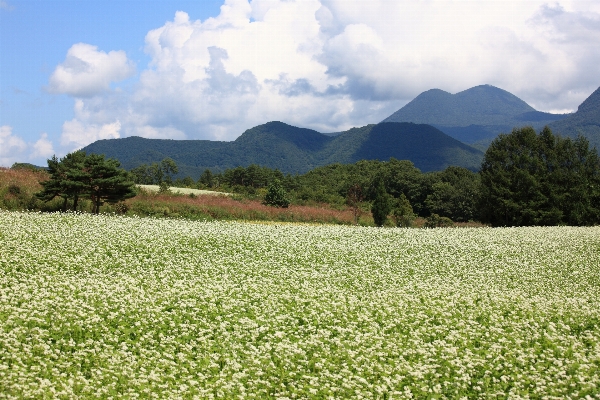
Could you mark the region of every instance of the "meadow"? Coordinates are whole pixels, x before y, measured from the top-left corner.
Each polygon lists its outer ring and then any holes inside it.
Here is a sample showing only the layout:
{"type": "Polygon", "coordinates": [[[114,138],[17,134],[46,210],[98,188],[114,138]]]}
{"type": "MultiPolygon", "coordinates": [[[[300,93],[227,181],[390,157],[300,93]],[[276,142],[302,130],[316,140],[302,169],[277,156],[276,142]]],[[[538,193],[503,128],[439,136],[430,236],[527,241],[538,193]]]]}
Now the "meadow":
{"type": "Polygon", "coordinates": [[[211,222],[98,215],[0,211],[0,399],[25,398],[227,398],[370,398],[389,399],[420,398],[536,398],[559,399],[600,398],[600,227],[407,229],[273,223],[211,222]]]}

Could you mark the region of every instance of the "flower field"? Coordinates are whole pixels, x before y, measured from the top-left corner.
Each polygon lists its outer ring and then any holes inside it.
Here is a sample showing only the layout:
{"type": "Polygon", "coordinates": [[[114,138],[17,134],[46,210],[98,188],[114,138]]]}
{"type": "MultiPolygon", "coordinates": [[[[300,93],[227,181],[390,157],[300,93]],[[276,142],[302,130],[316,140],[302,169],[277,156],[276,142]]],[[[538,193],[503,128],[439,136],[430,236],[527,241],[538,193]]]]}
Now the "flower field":
{"type": "Polygon", "coordinates": [[[600,398],[600,228],[382,229],[377,228],[147,219],[83,214],[43,214],[0,211],[0,399],[21,398],[381,398],[549,398],[600,398]]]}

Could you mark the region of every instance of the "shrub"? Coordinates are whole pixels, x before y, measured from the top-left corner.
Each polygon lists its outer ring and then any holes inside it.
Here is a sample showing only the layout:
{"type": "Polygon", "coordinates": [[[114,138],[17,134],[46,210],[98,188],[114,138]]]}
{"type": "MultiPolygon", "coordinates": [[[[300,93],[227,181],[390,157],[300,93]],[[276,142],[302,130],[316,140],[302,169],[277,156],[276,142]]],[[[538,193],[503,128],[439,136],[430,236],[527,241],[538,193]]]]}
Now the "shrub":
{"type": "Polygon", "coordinates": [[[454,226],[454,223],[450,218],[446,217],[441,217],[437,214],[434,213],[427,217],[426,222],[424,226],[427,228],[444,227],[450,227],[454,226]]]}
{"type": "Polygon", "coordinates": [[[269,186],[263,202],[266,205],[283,208],[287,208],[289,206],[290,202],[285,191],[282,186],[280,181],[276,178],[269,186]]]}

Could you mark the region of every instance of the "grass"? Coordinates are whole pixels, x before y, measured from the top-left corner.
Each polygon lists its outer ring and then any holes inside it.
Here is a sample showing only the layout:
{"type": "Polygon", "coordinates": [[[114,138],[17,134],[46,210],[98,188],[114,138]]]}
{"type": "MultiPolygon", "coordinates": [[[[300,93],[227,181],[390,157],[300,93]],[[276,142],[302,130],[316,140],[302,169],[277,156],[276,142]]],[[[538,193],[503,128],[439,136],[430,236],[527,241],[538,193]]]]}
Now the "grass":
{"type": "MultiPolygon", "coordinates": [[[[101,211],[107,213],[121,213],[129,215],[175,218],[183,218],[195,220],[230,220],[265,221],[340,224],[353,224],[353,218],[350,210],[332,208],[325,204],[309,206],[292,205],[285,209],[266,206],[258,200],[245,199],[239,196],[215,195],[217,192],[195,190],[191,189],[171,188],[172,193],[158,193],[152,188],[143,186],[137,196],[118,205],[103,204],[101,211]]],[[[49,178],[45,172],[36,172],[24,169],[16,170],[0,168],[0,209],[13,210],[28,210],[59,211],[62,206],[62,200],[58,198],[45,204],[37,199],[33,195],[43,189],[39,182],[49,178]]],[[[91,212],[91,203],[84,199],[80,199],[78,211],[91,212]]],[[[369,213],[364,213],[359,222],[363,225],[372,225],[372,219],[369,213]]]]}

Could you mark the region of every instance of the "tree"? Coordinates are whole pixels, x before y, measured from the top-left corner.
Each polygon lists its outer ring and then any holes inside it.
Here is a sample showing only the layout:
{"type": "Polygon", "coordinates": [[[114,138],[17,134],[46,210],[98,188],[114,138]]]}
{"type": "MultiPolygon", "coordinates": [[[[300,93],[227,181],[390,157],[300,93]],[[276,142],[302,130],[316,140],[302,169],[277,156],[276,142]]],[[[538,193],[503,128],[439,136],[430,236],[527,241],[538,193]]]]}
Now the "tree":
{"type": "Polygon", "coordinates": [[[392,211],[392,214],[397,226],[400,227],[411,227],[415,218],[412,206],[406,196],[402,192],[399,198],[394,202],[396,203],[392,211]]]}
{"type": "Polygon", "coordinates": [[[435,213],[453,220],[465,222],[473,220],[477,217],[478,185],[479,176],[476,174],[462,167],[451,166],[443,171],[435,173],[436,181],[431,185],[430,192],[425,200],[425,204],[430,214],[435,213]]]}
{"type": "Polygon", "coordinates": [[[84,171],[87,177],[86,186],[86,191],[93,204],[92,212],[98,215],[100,207],[104,202],[115,203],[135,196],[135,186],[133,182],[129,180],[129,176],[127,172],[120,168],[120,164],[117,160],[111,159],[105,159],[104,155],[91,154],[84,160],[84,171]]]}
{"type": "Polygon", "coordinates": [[[596,149],[590,149],[587,140],[582,137],[574,140],[553,135],[550,129],[546,127],[539,135],[530,127],[513,130],[511,134],[500,134],[492,143],[485,154],[480,173],[480,205],[482,221],[496,226],[551,225],[561,224],[588,225],[600,222],[600,163],[596,149]]]}
{"type": "Polygon", "coordinates": [[[382,178],[377,178],[375,185],[375,197],[371,209],[375,225],[380,227],[384,225],[391,210],[391,203],[390,196],[387,192],[382,178]]]}
{"type": "Polygon", "coordinates": [[[360,204],[363,200],[363,192],[361,187],[359,184],[355,183],[348,188],[346,197],[347,203],[352,209],[354,218],[355,224],[358,225],[358,220],[360,213],[360,204]]]}
{"type": "Polygon", "coordinates": [[[214,183],[214,179],[213,174],[209,169],[205,169],[197,182],[207,188],[209,188],[213,187],[214,183]]]}
{"type": "Polygon", "coordinates": [[[264,204],[276,207],[286,208],[289,206],[290,202],[284,189],[283,188],[279,179],[274,179],[268,187],[267,192],[264,199],[264,204]]]}
{"type": "Polygon", "coordinates": [[[79,197],[85,193],[85,175],[83,171],[83,164],[87,154],[81,150],[68,154],[60,160],[55,156],[48,160],[48,171],[50,175],[50,179],[41,183],[43,188],[41,192],[36,193],[36,197],[46,202],[58,197],[63,197],[63,205],[62,210],[66,212],[68,199],[72,199],[73,203],[72,207],[73,211],[77,210],[79,197]]]}
{"type": "Polygon", "coordinates": [[[154,177],[150,167],[146,164],[142,164],[137,167],[129,171],[132,176],[133,181],[137,184],[144,185],[152,185],[154,182],[154,177]]]}
{"type": "MultiPolygon", "coordinates": [[[[177,174],[178,172],[178,168],[174,160],[170,158],[166,157],[168,158],[163,159],[160,164],[160,168],[162,172],[164,177],[164,181],[169,185],[173,184],[172,183],[172,179],[171,174],[177,174]]],[[[158,182],[159,185],[162,181],[162,180],[158,182]]]]}

